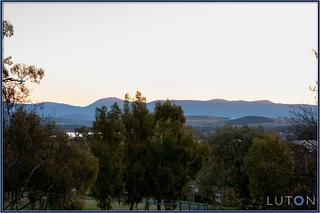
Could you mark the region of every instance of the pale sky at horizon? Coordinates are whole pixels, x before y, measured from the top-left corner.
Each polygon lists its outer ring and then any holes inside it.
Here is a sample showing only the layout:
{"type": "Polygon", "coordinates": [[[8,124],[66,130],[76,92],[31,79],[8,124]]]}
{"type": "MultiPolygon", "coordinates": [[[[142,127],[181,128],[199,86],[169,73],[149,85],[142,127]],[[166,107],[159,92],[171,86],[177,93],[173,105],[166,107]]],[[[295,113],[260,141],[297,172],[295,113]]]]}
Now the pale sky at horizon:
{"type": "Polygon", "coordinates": [[[145,95],[148,101],[163,99],[174,99],[205,100],[216,99],[239,100],[268,100],[279,103],[314,103],[313,94],[307,90],[317,79],[317,61],[311,49],[317,49],[318,43],[317,3],[164,3],[3,3],[3,18],[14,25],[14,36],[4,39],[4,56],[13,56],[13,61],[44,68],[45,76],[40,85],[32,86],[32,98],[34,102],[50,101],[85,106],[101,98],[110,97],[123,98],[127,91],[132,97],[138,89],[145,95]]]}

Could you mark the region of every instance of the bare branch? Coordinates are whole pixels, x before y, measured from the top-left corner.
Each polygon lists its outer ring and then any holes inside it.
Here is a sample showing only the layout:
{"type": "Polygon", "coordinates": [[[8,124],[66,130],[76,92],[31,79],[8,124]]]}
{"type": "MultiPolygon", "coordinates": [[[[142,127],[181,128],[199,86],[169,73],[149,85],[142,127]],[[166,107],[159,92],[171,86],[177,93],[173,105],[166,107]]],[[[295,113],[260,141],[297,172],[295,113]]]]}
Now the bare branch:
{"type": "Polygon", "coordinates": [[[10,77],[8,78],[4,78],[3,81],[4,83],[11,82],[17,82],[21,84],[24,82],[27,82],[25,80],[21,79],[15,79],[10,77]]]}

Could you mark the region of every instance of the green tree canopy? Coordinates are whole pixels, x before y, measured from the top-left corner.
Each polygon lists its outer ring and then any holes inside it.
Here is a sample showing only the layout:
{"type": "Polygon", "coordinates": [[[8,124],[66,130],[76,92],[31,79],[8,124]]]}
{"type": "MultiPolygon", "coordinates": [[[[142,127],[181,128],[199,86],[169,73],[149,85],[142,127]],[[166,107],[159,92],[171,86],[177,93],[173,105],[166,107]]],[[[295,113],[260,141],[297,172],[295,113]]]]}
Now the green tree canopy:
{"type": "Polygon", "coordinates": [[[89,152],[83,150],[78,146],[69,144],[68,136],[61,130],[50,120],[41,120],[38,115],[19,109],[13,114],[11,125],[4,129],[4,165],[5,209],[22,209],[26,208],[47,209],[80,209],[82,204],[81,197],[86,194],[95,181],[97,173],[98,163],[97,159],[89,152]]]}
{"type": "Polygon", "coordinates": [[[150,159],[150,147],[154,131],[154,121],[153,117],[149,112],[146,105],[146,98],[139,92],[137,92],[135,98],[130,100],[130,96],[126,94],[124,105],[124,112],[122,116],[126,131],[125,150],[124,160],[125,166],[125,171],[124,175],[125,179],[125,188],[127,195],[127,202],[130,203],[130,209],[133,209],[134,203],[139,202],[142,198],[150,196],[150,185],[148,181],[152,170],[147,166],[150,159]]]}
{"type": "Polygon", "coordinates": [[[91,193],[98,202],[98,206],[102,209],[111,209],[111,199],[115,197],[119,198],[123,190],[123,144],[125,139],[124,126],[121,116],[122,113],[117,104],[115,103],[109,112],[108,112],[106,107],[97,108],[96,113],[96,118],[93,124],[93,136],[91,140],[91,149],[94,154],[99,160],[99,172],[98,177],[91,193]]]}
{"type": "Polygon", "coordinates": [[[262,138],[266,135],[262,128],[247,127],[249,126],[238,127],[226,126],[217,130],[209,139],[210,146],[212,147],[212,153],[209,159],[208,164],[202,171],[202,174],[198,181],[200,185],[200,191],[210,199],[212,204],[214,204],[217,198],[216,194],[220,194],[222,198],[222,202],[227,199],[228,196],[232,196],[234,200],[228,203],[233,207],[237,207],[246,208],[250,201],[249,198],[250,196],[248,188],[248,176],[241,170],[241,166],[246,155],[252,143],[253,138],[262,138]],[[228,194],[232,191],[232,195],[228,194]]]}
{"type": "Polygon", "coordinates": [[[154,188],[153,189],[153,196],[159,201],[164,200],[167,209],[174,208],[177,200],[186,196],[187,185],[190,181],[195,179],[198,173],[205,163],[209,154],[210,148],[204,144],[200,144],[196,141],[194,139],[191,132],[185,126],[185,119],[182,108],[169,101],[162,103],[158,102],[155,107],[154,114],[156,125],[155,129],[154,150],[153,156],[157,159],[153,160],[156,164],[152,167],[156,170],[153,177],[154,188]]]}
{"type": "Polygon", "coordinates": [[[269,135],[264,138],[255,138],[247,156],[245,157],[242,169],[249,179],[249,185],[250,195],[253,203],[256,208],[261,208],[265,209],[267,205],[266,199],[268,195],[269,197],[290,195],[292,191],[293,172],[294,166],[292,155],[286,143],[281,140],[278,136],[269,135]]]}

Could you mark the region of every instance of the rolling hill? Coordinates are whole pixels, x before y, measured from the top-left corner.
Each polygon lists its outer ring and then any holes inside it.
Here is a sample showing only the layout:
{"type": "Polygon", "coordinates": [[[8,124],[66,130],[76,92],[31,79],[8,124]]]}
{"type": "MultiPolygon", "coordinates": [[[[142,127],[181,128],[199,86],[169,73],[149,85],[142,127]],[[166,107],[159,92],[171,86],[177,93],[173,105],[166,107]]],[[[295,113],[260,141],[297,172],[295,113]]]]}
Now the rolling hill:
{"type": "Polygon", "coordinates": [[[266,117],[256,116],[245,116],[240,118],[234,119],[233,119],[226,121],[226,124],[233,125],[248,125],[257,124],[261,124],[273,122],[277,119],[268,118],[266,117]]]}
{"type": "MultiPolygon", "coordinates": [[[[190,100],[173,100],[175,104],[181,106],[187,119],[187,124],[193,126],[218,126],[226,124],[233,125],[247,125],[263,123],[266,124],[275,122],[280,117],[288,117],[294,105],[274,103],[266,100],[256,101],[229,101],[221,99],[213,99],[208,101],[190,100]]],[[[67,104],[50,102],[46,102],[35,105],[28,105],[27,107],[31,108],[35,107],[37,111],[41,116],[45,116],[49,115],[55,117],[58,124],[67,125],[81,125],[90,126],[94,118],[96,108],[103,106],[110,108],[112,104],[116,102],[119,106],[123,106],[123,100],[113,97],[98,100],[91,104],[86,106],[75,106],[67,104]]],[[[163,102],[163,100],[148,102],[147,106],[150,111],[153,111],[156,102],[163,102]]]]}

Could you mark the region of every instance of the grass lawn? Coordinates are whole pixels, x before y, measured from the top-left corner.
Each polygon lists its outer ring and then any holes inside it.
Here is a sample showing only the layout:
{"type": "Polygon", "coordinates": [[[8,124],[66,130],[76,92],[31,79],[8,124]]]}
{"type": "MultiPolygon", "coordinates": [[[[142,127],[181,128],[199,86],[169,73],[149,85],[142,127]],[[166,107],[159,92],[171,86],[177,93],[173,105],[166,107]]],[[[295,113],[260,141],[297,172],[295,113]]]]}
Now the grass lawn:
{"type": "MultiPolygon", "coordinates": [[[[85,204],[83,210],[100,210],[100,209],[97,205],[96,201],[92,198],[88,197],[85,201],[85,204]]],[[[112,201],[112,210],[129,210],[129,205],[124,206],[123,204],[119,205],[119,203],[114,201],[113,203],[112,201]]],[[[140,203],[137,205],[137,209],[135,206],[134,209],[135,210],[145,210],[145,205],[144,203],[140,203]]],[[[149,210],[156,210],[157,208],[157,206],[155,205],[150,205],[149,208],[149,210]]]]}
{"type": "Polygon", "coordinates": [[[88,198],[85,200],[85,204],[83,210],[100,210],[99,206],[98,208],[96,202],[94,199],[88,198]]]}

